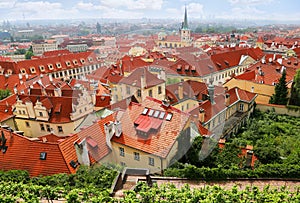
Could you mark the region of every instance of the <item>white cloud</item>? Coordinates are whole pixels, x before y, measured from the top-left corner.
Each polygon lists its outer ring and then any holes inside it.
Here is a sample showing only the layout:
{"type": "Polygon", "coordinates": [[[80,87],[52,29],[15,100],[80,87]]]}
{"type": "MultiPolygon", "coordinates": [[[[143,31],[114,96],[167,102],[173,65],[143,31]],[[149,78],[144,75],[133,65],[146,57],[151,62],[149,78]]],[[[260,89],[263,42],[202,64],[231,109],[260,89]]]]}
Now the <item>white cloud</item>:
{"type": "Polygon", "coordinates": [[[68,18],[66,17],[71,18],[75,15],[77,14],[76,10],[71,9],[67,9],[60,3],[53,3],[46,1],[28,1],[24,2],[16,2],[12,8],[9,11],[6,17],[8,18],[19,19],[25,17],[25,19],[45,19],[68,18]]]}
{"type": "Polygon", "coordinates": [[[15,3],[17,2],[15,1],[5,0],[1,0],[0,3],[0,8],[3,9],[13,8],[15,3]]]}
{"type": "Polygon", "coordinates": [[[199,18],[204,15],[204,11],[203,10],[204,6],[202,4],[198,3],[191,3],[187,5],[188,12],[188,16],[190,17],[199,18]]]}
{"type": "Polygon", "coordinates": [[[107,6],[113,8],[121,8],[131,10],[159,10],[161,9],[163,4],[163,0],[102,0],[100,1],[102,5],[107,6]]]}
{"type": "Polygon", "coordinates": [[[272,3],[275,0],[229,0],[227,1],[233,5],[237,5],[237,4],[241,6],[250,5],[259,5],[272,3]]]}

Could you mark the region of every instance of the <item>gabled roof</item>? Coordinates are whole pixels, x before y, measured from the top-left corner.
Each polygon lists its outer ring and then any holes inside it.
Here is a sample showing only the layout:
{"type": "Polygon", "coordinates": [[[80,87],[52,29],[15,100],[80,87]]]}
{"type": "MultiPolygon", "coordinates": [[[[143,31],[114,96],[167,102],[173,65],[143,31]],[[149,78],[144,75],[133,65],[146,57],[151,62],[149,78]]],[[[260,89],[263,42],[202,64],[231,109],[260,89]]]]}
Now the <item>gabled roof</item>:
{"type": "MultiPolygon", "coordinates": [[[[127,109],[120,115],[120,121],[122,125],[122,133],[120,137],[113,136],[112,141],[138,150],[164,158],[167,157],[176,140],[180,133],[186,125],[190,118],[190,115],[170,106],[167,108],[162,105],[162,101],[153,98],[147,97],[142,104],[131,103],[127,109]],[[161,112],[165,112],[165,113],[162,119],[156,118],[162,123],[157,123],[158,127],[159,126],[157,131],[149,131],[151,132],[146,139],[142,138],[138,134],[136,129],[135,124],[145,110],[145,108],[150,109],[161,112]],[[168,114],[172,115],[170,122],[166,118],[168,114]]],[[[148,113],[143,116],[149,117],[148,113]]],[[[156,123],[152,123],[151,125],[156,125],[156,123]]]]}
{"type": "Polygon", "coordinates": [[[142,86],[141,81],[141,77],[144,77],[145,83],[145,88],[149,88],[163,83],[166,82],[163,80],[158,78],[156,75],[149,72],[146,67],[140,67],[142,68],[135,69],[128,77],[124,77],[120,82],[128,85],[141,88],[142,86]]]}
{"type": "Polygon", "coordinates": [[[14,117],[14,115],[12,111],[12,107],[13,105],[16,101],[17,96],[14,94],[2,100],[0,100],[0,122],[3,122],[13,117],[14,117]]]}
{"type": "Polygon", "coordinates": [[[0,170],[10,170],[14,169],[23,170],[27,170],[31,176],[47,175],[51,175],[61,173],[75,173],[76,169],[72,168],[69,164],[71,160],[77,161],[76,151],[73,145],[74,141],[79,138],[76,135],[66,139],[59,143],[54,143],[35,141],[31,140],[28,138],[8,131],[4,129],[1,129],[6,139],[6,146],[8,147],[6,152],[1,154],[0,159],[0,170]],[[42,152],[46,152],[45,160],[41,160],[40,157],[42,152]]]}
{"type": "Polygon", "coordinates": [[[34,106],[35,105],[38,99],[44,104],[48,111],[52,108],[53,112],[50,116],[48,122],[53,123],[64,123],[71,122],[70,114],[72,113],[72,107],[73,99],[75,98],[69,97],[65,97],[45,96],[40,96],[39,98],[35,96],[31,95],[18,95],[19,99],[23,101],[24,102],[32,102],[34,106]]]}
{"type": "Polygon", "coordinates": [[[83,129],[79,132],[76,134],[80,140],[82,140],[86,138],[87,143],[88,143],[87,147],[88,147],[89,154],[95,161],[99,161],[103,158],[110,153],[110,150],[106,143],[106,136],[104,130],[104,124],[108,122],[109,121],[114,120],[114,115],[110,115],[98,121],[92,125],[88,127],[83,129]]]}

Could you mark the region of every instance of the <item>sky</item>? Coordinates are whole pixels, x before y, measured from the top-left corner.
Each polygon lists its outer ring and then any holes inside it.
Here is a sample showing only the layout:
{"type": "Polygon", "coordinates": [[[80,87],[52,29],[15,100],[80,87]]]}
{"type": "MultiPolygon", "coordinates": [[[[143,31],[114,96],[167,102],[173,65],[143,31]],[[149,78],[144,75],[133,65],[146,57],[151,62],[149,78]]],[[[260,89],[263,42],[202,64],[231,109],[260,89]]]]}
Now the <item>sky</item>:
{"type": "Polygon", "coordinates": [[[243,20],[273,20],[277,21],[281,20],[286,21],[293,20],[300,21],[300,4],[299,0],[59,0],[0,0],[0,22],[4,20],[24,20],[47,19],[73,19],[96,18],[131,19],[149,18],[158,19],[164,19],[169,18],[182,20],[185,4],[188,10],[188,17],[198,19],[218,19],[243,20]]]}

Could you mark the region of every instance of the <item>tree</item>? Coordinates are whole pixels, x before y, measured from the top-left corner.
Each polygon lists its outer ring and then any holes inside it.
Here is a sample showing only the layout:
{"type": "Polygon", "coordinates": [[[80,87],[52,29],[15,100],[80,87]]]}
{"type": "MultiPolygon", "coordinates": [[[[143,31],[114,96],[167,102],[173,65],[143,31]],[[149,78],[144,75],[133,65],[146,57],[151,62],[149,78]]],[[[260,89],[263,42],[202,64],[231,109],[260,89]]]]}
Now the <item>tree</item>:
{"type": "Polygon", "coordinates": [[[0,89],[0,100],[1,100],[9,96],[11,92],[9,91],[11,90],[6,89],[4,90],[0,89]]]}
{"type": "Polygon", "coordinates": [[[288,89],[286,83],[286,72],[287,71],[283,70],[282,75],[280,79],[278,84],[276,84],[275,88],[275,92],[270,99],[269,103],[274,104],[282,105],[286,105],[288,100],[287,96],[288,94],[288,89]]]}
{"type": "Polygon", "coordinates": [[[294,80],[291,93],[291,96],[289,104],[294,105],[300,106],[300,69],[299,69],[294,77],[294,80]]]}
{"type": "Polygon", "coordinates": [[[31,59],[31,58],[34,54],[33,53],[32,46],[30,46],[30,47],[26,53],[25,54],[25,59],[31,59]]]}

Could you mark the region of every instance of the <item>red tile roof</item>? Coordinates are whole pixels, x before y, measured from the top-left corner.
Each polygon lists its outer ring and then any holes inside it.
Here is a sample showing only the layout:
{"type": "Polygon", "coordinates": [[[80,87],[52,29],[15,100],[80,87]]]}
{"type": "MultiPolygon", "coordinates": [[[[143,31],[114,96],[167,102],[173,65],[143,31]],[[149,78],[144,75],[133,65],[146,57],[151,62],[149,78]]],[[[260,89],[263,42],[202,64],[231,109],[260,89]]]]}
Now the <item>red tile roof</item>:
{"type": "Polygon", "coordinates": [[[0,122],[3,122],[13,117],[14,117],[14,115],[12,111],[13,108],[12,107],[15,102],[16,102],[16,98],[17,98],[15,94],[12,95],[2,100],[0,100],[0,122]]]}
{"type": "Polygon", "coordinates": [[[77,161],[77,158],[74,146],[73,145],[74,141],[79,138],[77,136],[73,136],[59,143],[53,143],[36,141],[30,140],[30,139],[8,131],[3,129],[2,130],[6,139],[6,146],[8,147],[6,153],[1,153],[0,160],[0,169],[3,170],[13,170],[11,169],[27,170],[31,176],[47,175],[51,175],[59,173],[75,173],[76,169],[72,168],[69,164],[71,160],[77,161]],[[46,159],[41,161],[40,157],[40,153],[46,152],[46,159]]]}
{"type": "Polygon", "coordinates": [[[161,101],[153,98],[147,97],[142,104],[131,103],[128,107],[125,112],[121,113],[120,117],[120,121],[122,125],[122,135],[119,137],[114,136],[112,139],[113,142],[119,143],[125,145],[134,149],[136,149],[165,158],[169,153],[180,132],[181,132],[189,120],[190,119],[190,115],[170,106],[169,108],[164,107],[161,101]],[[150,131],[150,134],[148,134],[148,138],[141,138],[137,133],[134,122],[141,122],[141,124],[145,123],[144,127],[147,128],[148,122],[144,121],[138,121],[143,112],[145,108],[153,109],[162,112],[166,112],[165,116],[159,123],[157,118],[152,118],[158,122],[154,122],[150,118],[150,125],[154,128],[159,128],[158,132],[154,131],[150,131]],[[172,114],[171,122],[165,119],[168,113],[172,114]]]}
{"type": "Polygon", "coordinates": [[[109,121],[114,120],[114,116],[113,115],[109,115],[90,126],[81,130],[81,131],[76,134],[79,138],[81,140],[85,139],[85,137],[88,144],[88,148],[89,154],[95,161],[99,161],[110,153],[110,149],[107,145],[106,141],[106,137],[104,129],[104,124],[108,122],[109,121]]]}
{"type": "Polygon", "coordinates": [[[150,73],[147,69],[147,67],[142,67],[137,69],[136,69],[128,76],[123,78],[120,82],[121,83],[141,88],[142,86],[141,81],[141,77],[144,77],[145,83],[145,88],[149,88],[160,84],[164,83],[165,81],[161,79],[158,79],[157,75],[150,73]]]}

